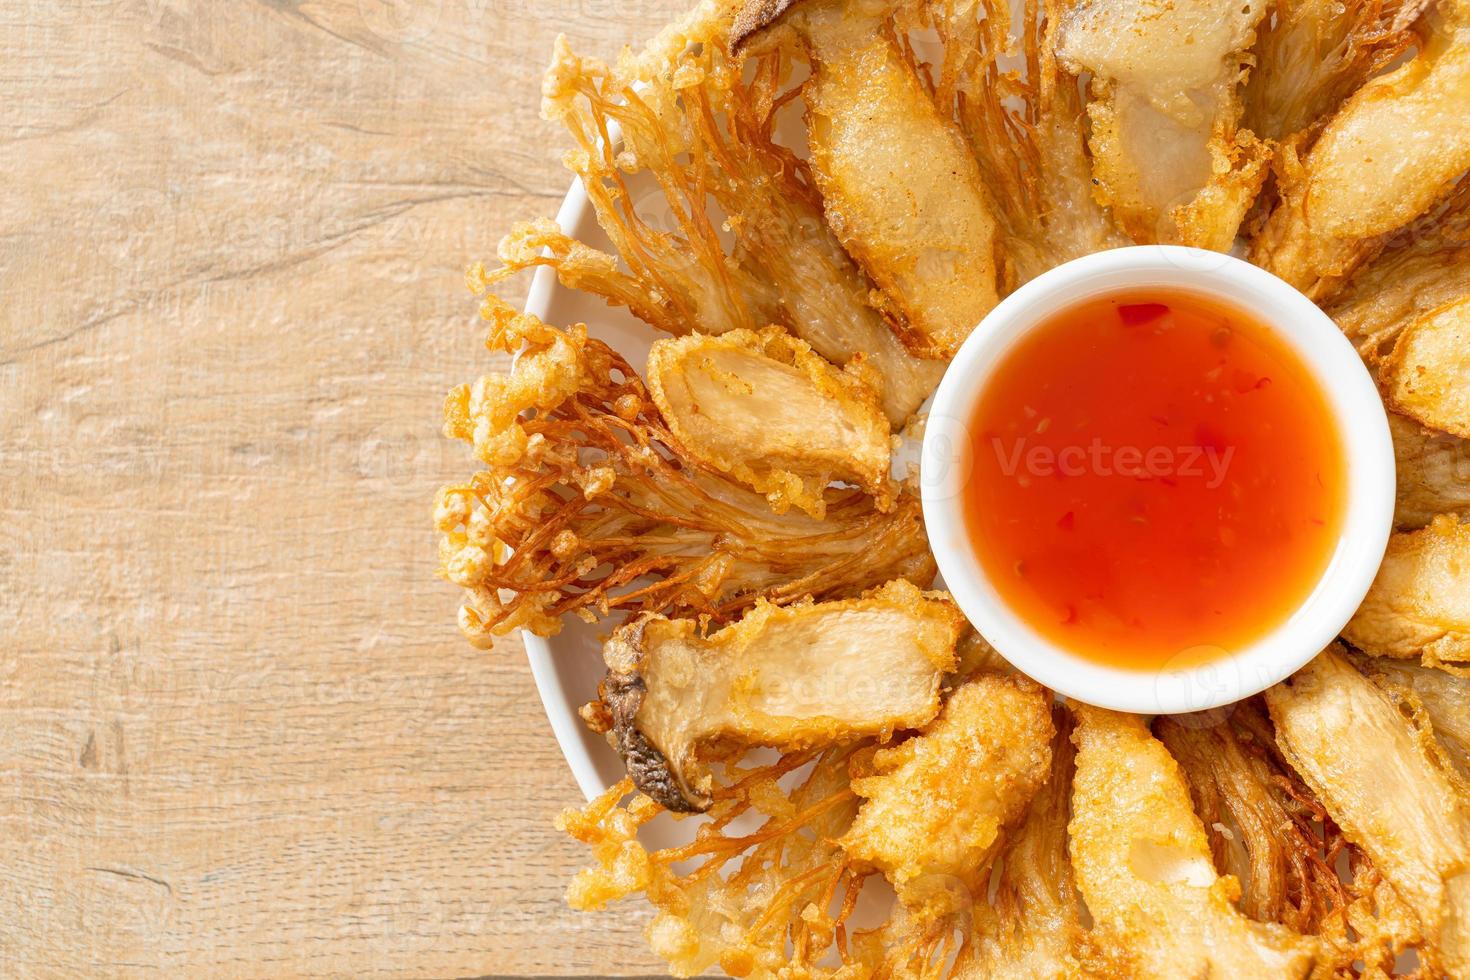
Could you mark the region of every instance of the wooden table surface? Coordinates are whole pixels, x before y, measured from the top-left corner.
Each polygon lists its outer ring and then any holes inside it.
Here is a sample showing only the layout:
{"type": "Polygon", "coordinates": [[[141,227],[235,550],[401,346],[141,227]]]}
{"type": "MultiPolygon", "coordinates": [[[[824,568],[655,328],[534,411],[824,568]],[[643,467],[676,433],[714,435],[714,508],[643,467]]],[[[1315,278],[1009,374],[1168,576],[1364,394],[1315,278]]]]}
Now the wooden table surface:
{"type": "Polygon", "coordinates": [[[437,434],[444,391],[492,367],[462,274],[516,220],[553,213],[570,180],[559,163],[564,139],[538,117],[539,75],[558,31],[599,56],[648,36],[676,10],[669,0],[17,0],[0,4],[0,463],[0,976],[639,975],[660,969],[643,949],[639,906],[587,917],[564,908],[562,889],[585,855],[550,826],[556,811],[581,800],[542,715],[518,641],[476,652],[455,631],[456,590],[436,578],[430,501],[437,485],[470,469],[468,451],[437,434]]]}

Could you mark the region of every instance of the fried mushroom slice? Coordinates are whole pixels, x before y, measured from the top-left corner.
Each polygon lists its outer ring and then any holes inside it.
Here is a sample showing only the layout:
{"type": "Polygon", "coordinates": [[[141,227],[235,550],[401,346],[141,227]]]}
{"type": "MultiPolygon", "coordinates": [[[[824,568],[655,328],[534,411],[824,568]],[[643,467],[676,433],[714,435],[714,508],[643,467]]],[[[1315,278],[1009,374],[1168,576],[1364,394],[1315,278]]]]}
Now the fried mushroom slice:
{"type": "Polygon", "coordinates": [[[921,357],[948,359],[1000,297],[996,256],[998,227],[978,168],[955,124],[939,112],[888,23],[891,4],[882,0],[777,0],[750,0],[737,17],[730,37],[732,49],[740,50],[777,21],[795,31],[808,55],[812,74],[804,89],[811,168],[831,229],[883,293],[873,296],[906,346],[921,357]]]}
{"type": "Polygon", "coordinates": [[[1470,975],[1470,806],[1430,745],[1433,737],[1400,711],[1390,698],[1352,666],[1336,649],[1329,649],[1287,680],[1267,690],[1266,697],[1282,751],[1348,837],[1366,852],[1399,895],[1418,913],[1429,946],[1420,954],[1452,977],[1470,975]]]}
{"type": "Polygon", "coordinates": [[[579,325],[563,331],[490,297],[484,311],[492,321],[489,344],[492,351],[520,352],[508,374],[491,374],[452,390],[445,405],[445,434],[471,444],[484,468],[463,482],[441,488],[435,508],[442,576],[465,588],[469,600],[460,611],[460,628],[472,642],[484,646],[515,627],[554,636],[569,611],[590,622],[617,609],[712,617],[723,623],[764,599],[778,604],[853,595],[903,576],[926,587],[936,574],[915,493],[903,488],[887,513],[878,510],[872,497],[857,488],[827,490],[824,521],[799,512],[775,515],[764,497],[683,457],[639,376],[624,359],[579,325]]]}
{"type": "Polygon", "coordinates": [[[1262,139],[1302,139],[1312,135],[1363,83],[1415,44],[1414,23],[1431,0],[1360,0],[1348,4],[1338,0],[1273,0],[1270,15],[1263,20],[1253,55],[1256,62],[1244,91],[1245,111],[1244,124],[1262,139]]]}
{"type": "Polygon", "coordinates": [[[647,360],[647,381],[650,393],[680,449],[687,456],[764,494],[778,515],[794,505],[819,520],[825,516],[824,491],[835,479],[854,484],[874,496],[880,509],[891,506],[895,490],[889,476],[891,449],[889,429],[869,373],[862,370],[861,358],[840,372],[803,343],[775,326],[756,333],[740,329],[716,337],[700,335],[656,341],[647,360]]]}
{"type": "Polygon", "coordinates": [[[1328,846],[1315,828],[1322,820],[1321,808],[1293,772],[1276,758],[1263,703],[1255,699],[1232,706],[1224,718],[1217,712],[1156,719],[1153,729],[1185,773],[1195,808],[1206,828],[1216,868],[1242,882],[1241,910],[1256,921],[1280,923],[1297,932],[1316,936],[1349,899],[1345,886],[1329,862],[1328,846]]]}
{"type": "Polygon", "coordinates": [[[938,383],[942,365],[912,356],[869,302],[873,287],[822,219],[822,203],[805,164],[776,139],[777,117],[797,92],[788,88],[790,52],[778,49],[737,64],[726,52],[731,4],[706,0],[666,29],[638,53],[627,52],[612,65],[576,53],[560,39],[543,84],[543,115],[564,125],[578,146],[565,160],[582,181],[601,228],[612,243],[616,256],[580,244],[548,220],[518,227],[500,246],[503,267],[481,277],[480,289],[531,265],[552,267],[563,285],[591,292],[630,310],[653,327],[677,335],[782,324],[834,364],[845,365],[860,354],[883,379],[882,396],[890,422],[900,428],[938,383]]]}
{"type": "Polygon", "coordinates": [[[1353,664],[1402,703],[1407,702],[1413,712],[1422,711],[1447,755],[1462,777],[1470,779],[1470,676],[1401,661],[1358,657],[1353,664]]]}
{"type": "Polygon", "coordinates": [[[1171,980],[1182,977],[1283,978],[1308,976],[1317,954],[1317,942],[1278,925],[1253,922],[1233,907],[1241,892],[1237,879],[1216,874],[1204,829],[1191,804],[1188,787],[1178,764],[1148,729],[1143,718],[1076,704],[1078,723],[1072,737],[1078,751],[1070,828],[1072,861],[1078,886],[1094,923],[1089,942],[1105,974],[1171,980]]]}
{"type": "Polygon", "coordinates": [[[883,872],[906,907],[924,909],[927,916],[953,912],[955,898],[983,899],[986,877],[1003,829],[1017,820],[1050,772],[1052,728],[1048,693],[1025,678],[979,674],[957,686],[938,718],[914,737],[873,754],[871,771],[854,777],[853,788],[865,800],[853,824],[840,843],[854,862],[883,872]]]}
{"type": "Polygon", "coordinates": [[[976,902],[973,929],[954,965],[952,980],[1068,980],[1082,976],[1077,950],[1081,935],[1080,905],[1067,852],[1067,830],[1075,751],[1070,739],[1071,715],[1059,704],[1052,709],[1057,735],[1053,740],[1052,766],[1048,781],[1034,797],[1023,821],[1009,836],[1000,856],[1001,869],[991,903],[976,902]]]}
{"type": "Polygon", "coordinates": [[[1425,527],[1438,515],[1451,515],[1461,519],[1470,514],[1470,440],[1428,429],[1394,412],[1389,412],[1388,416],[1396,460],[1397,499],[1394,525],[1402,531],[1425,527]]]}
{"type": "Polygon", "coordinates": [[[1341,634],[1346,641],[1369,655],[1405,659],[1421,659],[1426,665],[1470,661],[1470,525],[1442,515],[1422,530],[1393,533],[1377,576],[1362,604],[1341,634]]]}
{"type": "Polygon", "coordinates": [[[1380,376],[1387,400],[1394,409],[1430,427],[1464,437],[1470,437],[1470,294],[1410,323],[1398,337],[1393,350],[1385,362],[1380,376]]]}
{"type": "Polygon", "coordinates": [[[1083,0],[1066,13],[1057,47],[1061,61],[1076,73],[1091,73],[1089,112],[1094,176],[1099,201],[1109,207],[1123,230],[1139,244],[1166,242],[1228,251],[1267,174],[1268,148],[1247,131],[1237,128],[1243,110],[1238,89],[1246,71],[1257,26],[1268,9],[1268,0],[1083,0]]]}
{"type": "Polygon", "coordinates": [[[927,0],[922,4],[900,7],[898,17],[910,36],[937,36],[941,50],[937,62],[927,67],[935,103],[955,120],[976,159],[1000,225],[1005,267],[1001,280],[1007,287],[1021,284],[1066,261],[1103,250],[1132,244],[1094,197],[1086,141],[1086,120],[1078,83],[1058,62],[1055,51],[1063,4],[1055,0],[1021,4],[1019,30],[1014,34],[1011,0],[927,0]]]}
{"type": "Polygon", "coordinates": [[[940,679],[955,667],[955,648],[965,620],[947,594],[922,592],[906,580],[897,580],[858,599],[778,607],[762,601],[739,621],[707,637],[700,636],[697,622],[645,615],[615,631],[603,649],[608,672],[601,686],[601,701],[612,724],[610,738],[639,789],[671,811],[700,812],[709,807],[711,777],[700,756],[712,744],[723,750],[760,745],[788,750],[878,736],[926,724],[938,714],[940,679]]]}
{"type": "Polygon", "coordinates": [[[1359,268],[1323,306],[1370,366],[1377,368],[1392,351],[1400,332],[1409,324],[1446,305],[1470,296],[1470,180],[1462,180],[1449,200],[1394,238],[1380,254],[1359,268]]]}
{"type": "Polygon", "coordinates": [[[1302,158],[1287,148],[1278,175],[1282,199],[1253,244],[1251,259],[1319,301],[1328,297],[1363,262],[1382,248],[1386,236],[1405,228],[1445,198],[1470,165],[1470,128],[1463,125],[1463,114],[1445,108],[1470,104],[1470,0],[1447,0],[1436,7],[1438,16],[1420,53],[1405,65],[1368,82],[1349,99],[1302,158]]]}

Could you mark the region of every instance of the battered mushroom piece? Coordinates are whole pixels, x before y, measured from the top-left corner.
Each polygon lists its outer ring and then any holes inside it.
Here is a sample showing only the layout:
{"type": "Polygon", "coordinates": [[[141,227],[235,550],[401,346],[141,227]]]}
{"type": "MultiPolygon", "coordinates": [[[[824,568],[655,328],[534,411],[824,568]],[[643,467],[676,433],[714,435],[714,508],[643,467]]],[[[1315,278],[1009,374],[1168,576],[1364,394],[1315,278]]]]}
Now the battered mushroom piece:
{"type": "Polygon", "coordinates": [[[1399,336],[1383,367],[1381,378],[1388,402],[1398,411],[1430,427],[1464,437],[1470,437],[1470,295],[1411,322],[1399,336]]]}
{"type": "Polygon", "coordinates": [[[777,114],[790,101],[789,52],[778,50],[737,63],[726,51],[731,5],[723,0],[703,0],[639,51],[628,52],[611,65],[579,54],[562,38],[543,82],[543,114],[565,126],[578,148],[564,159],[580,179],[613,253],[588,248],[547,219],[518,227],[500,245],[501,268],[484,276],[489,284],[532,265],[553,267],[563,285],[602,296],[659,329],[677,335],[781,324],[834,364],[845,365],[860,354],[883,379],[882,398],[891,425],[899,428],[937,385],[942,365],[913,356],[869,302],[873,287],[824,222],[821,201],[802,162],[776,138],[777,114]]]}
{"type": "Polygon", "coordinates": [[[1403,531],[1424,527],[1440,514],[1463,517],[1470,513],[1470,440],[1431,430],[1390,411],[1388,417],[1395,451],[1397,486],[1396,526],[1403,531]]]}
{"type": "Polygon", "coordinates": [[[974,926],[966,945],[954,963],[953,980],[1067,980],[1083,976],[1077,952],[1081,938],[1080,906],[1067,853],[1067,828],[1075,753],[1069,737],[1072,724],[1067,709],[1059,704],[1052,709],[1056,729],[1050,778],[1033,799],[1024,820],[1008,837],[1000,858],[1001,867],[992,902],[977,902],[974,909],[974,926]]]}
{"type": "Polygon", "coordinates": [[[764,494],[777,514],[794,505],[817,519],[825,516],[824,490],[835,480],[851,483],[873,495],[880,508],[890,507],[896,490],[890,479],[890,430],[873,384],[880,382],[857,360],[842,372],[776,326],[756,333],[739,329],[716,337],[698,335],[655,342],[647,363],[648,388],[677,444],[687,456],[764,494]]]}
{"type": "Polygon", "coordinates": [[[1343,639],[1370,655],[1406,659],[1421,658],[1428,666],[1441,662],[1470,661],[1470,525],[1443,515],[1421,530],[1392,534],[1379,572],[1363,603],[1342,632],[1343,639]]]}
{"type": "Polygon", "coordinates": [[[1431,0],[1359,0],[1347,4],[1341,0],[1273,0],[1271,14],[1261,24],[1258,41],[1253,53],[1256,63],[1245,88],[1245,125],[1262,139],[1276,140],[1309,138],[1361,84],[1411,47],[1416,39],[1411,27],[1431,0]]]}
{"type": "Polygon", "coordinates": [[[1256,698],[1231,706],[1222,718],[1219,712],[1157,718],[1152,729],[1183,769],[1196,811],[1206,828],[1216,869],[1242,882],[1241,911],[1257,921],[1279,923],[1304,934],[1319,935],[1324,923],[1337,919],[1351,898],[1335,869],[1328,865],[1315,824],[1322,818],[1320,807],[1275,751],[1274,736],[1262,701],[1256,698]]]}
{"type": "Polygon", "coordinates": [[[1407,700],[1415,711],[1422,710],[1444,750],[1463,777],[1470,779],[1470,677],[1435,668],[1381,658],[1356,658],[1353,664],[1397,699],[1407,700]]]}
{"type": "Polygon", "coordinates": [[[483,647],[516,627],[554,636],[569,611],[590,622],[616,608],[733,619],[761,598],[777,603],[850,596],[900,577],[928,586],[935,574],[916,495],[905,487],[885,512],[862,489],[829,488],[824,495],[825,521],[797,511],[774,515],[765,497],[682,456],[639,376],[625,360],[578,325],[562,331],[489,296],[490,349],[518,354],[508,374],[492,374],[452,390],[445,405],[445,433],[471,444],[485,467],[464,482],[442,488],[436,505],[442,574],[469,593],[459,617],[463,633],[483,647]]]}
{"type": "Polygon", "coordinates": [[[1406,903],[1417,911],[1428,946],[1420,955],[1446,976],[1470,976],[1470,806],[1436,753],[1429,750],[1431,735],[1400,711],[1391,698],[1351,666],[1337,650],[1329,649],[1286,681],[1267,690],[1266,697],[1282,751],[1351,841],[1364,850],[1406,903]]]}
{"type": "Polygon", "coordinates": [[[779,607],[762,602],[738,622],[703,639],[695,621],[644,616],[614,632],[603,650],[608,670],[600,695],[612,724],[610,738],[639,789],[669,810],[700,813],[711,804],[711,776],[701,761],[702,754],[758,745],[797,749],[923,726],[938,713],[940,679],[955,666],[955,647],[965,620],[946,594],[923,592],[899,579],[860,599],[779,607]]]}
{"type": "Polygon", "coordinates": [[[1385,236],[1404,229],[1444,198],[1470,166],[1470,127],[1465,127],[1463,112],[1446,110],[1470,104],[1470,0],[1446,0],[1438,4],[1423,48],[1410,62],[1365,84],[1342,107],[1307,154],[1299,159],[1288,147],[1282,158],[1280,186],[1282,199],[1253,245],[1252,259],[1317,300],[1329,297],[1356,268],[1383,247],[1385,236]]]}
{"type": "Polygon", "coordinates": [[[753,0],[741,10],[732,29],[731,48],[737,52],[776,22],[797,32],[809,57],[812,75],[804,89],[811,171],[822,197],[828,224],[883,294],[873,296],[906,346],[917,355],[946,360],[999,299],[996,223],[978,166],[956,125],[938,111],[887,21],[892,4],[883,0],[753,0]]]}
{"type": "Polygon", "coordinates": [[[1050,772],[1052,727],[1048,693],[1025,678],[980,674],[955,689],[939,718],[921,733],[895,747],[878,750],[872,758],[873,772],[854,777],[853,790],[866,800],[841,844],[853,860],[883,872],[905,905],[945,912],[956,882],[973,897],[980,896],[1003,829],[1020,818],[1050,772]]]}
{"type": "Polygon", "coordinates": [[[1004,268],[1000,279],[1007,288],[1021,284],[1062,263],[1103,250],[1132,244],[1093,195],[1082,94],[1074,77],[1057,62],[1055,39],[1066,3],[1056,0],[1013,5],[1011,0],[927,0],[922,4],[901,7],[897,15],[901,35],[906,26],[920,36],[938,36],[941,52],[929,68],[935,104],[957,122],[979,167],[1000,227],[1004,268]]]}
{"type": "Polygon", "coordinates": [[[1143,718],[1076,704],[1078,724],[1072,738],[1078,749],[1070,830],[1072,860],[1078,887],[1095,923],[1090,938],[1108,973],[1140,978],[1223,977],[1273,979],[1307,977],[1317,956],[1317,942],[1274,924],[1252,922],[1234,907],[1241,894],[1238,879],[1216,873],[1203,825],[1192,807],[1188,786],[1177,762],[1150,732],[1143,718]]]}
{"type": "Polygon", "coordinates": [[[1140,244],[1162,242],[1228,250],[1267,173],[1268,148],[1238,124],[1243,112],[1238,89],[1246,72],[1256,28],[1269,7],[1267,0],[1082,0],[1065,15],[1058,43],[1058,56],[1074,73],[1092,73],[1088,111],[1092,124],[1093,173],[1099,200],[1110,208],[1123,230],[1140,244]]]}
{"type": "Polygon", "coordinates": [[[1324,307],[1369,364],[1376,367],[1390,354],[1403,328],[1445,305],[1470,296],[1470,243],[1463,238],[1463,229],[1470,225],[1470,180],[1462,182],[1445,206],[1409,229],[1396,243],[1362,266],[1335,293],[1324,307]]]}

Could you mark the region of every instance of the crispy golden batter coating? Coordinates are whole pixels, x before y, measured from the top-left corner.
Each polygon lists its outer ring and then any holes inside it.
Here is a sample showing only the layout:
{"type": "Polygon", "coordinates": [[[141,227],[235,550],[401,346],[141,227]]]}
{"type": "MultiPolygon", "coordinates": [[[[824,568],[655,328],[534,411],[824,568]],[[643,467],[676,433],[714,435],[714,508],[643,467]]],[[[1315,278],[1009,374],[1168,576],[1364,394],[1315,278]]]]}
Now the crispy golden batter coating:
{"type": "Polygon", "coordinates": [[[1403,327],[1445,305],[1470,296],[1470,180],[1463,180],[1445,204],[1407,229],[1371,261],[1361,266],[1324,306],[1370,366],[1378,366],[1391,352],[1403,327]]]}
{"type": "Polygon", "coordinates": [[[1158,718],[1153,729],[1185,773],[1196,812],[1205,825],[1216,869],[1242,882],[1241,911],[1257,921],[1280,923],[1302,934],[1319,935],[1327,925],[1341,925],[1340,908],[1348,903],[1348,891],[1331,864],[1340,845],[1320,839],[1316,827],[1324,817],[1316,801],[1275,752],[1270,723],[1258,699],[1232,706],[1225,717],[1189,716],[1158,718]]]}
{"type": "Polygon", "coordinates": [[[946,593],[924,593],[907,581],[897,580],[858,599],[777,607],[763,601],[736,623],[703,638],[695,621],[643,616],[613,633],[603,652],[609,670],[600,695],[612,724],[610,736],[639,788],[669,810],[699,811],[711,802],[711,776],[699,757],[712,746],[723,752],[759,745],[796,749],[876,736],[885,742],[895,730],[923,727],[940,711],[940,680],[956,666],[955,648],[965,620],[946,593]]]}
{"type": "Polygon", "coordinates": [[[937,34],[942,50],[928,73],[935,103],[958,123],[978,164],[1001,230],[1002,286],[1018,285],[1059,264],[1100,250],[1132,244],[1093,195],[1081,95],[1075,79],[1058,65],[1054,41],[1061,19],[1061,2],[1028,3],[1020,13],[1019,36],[1013,35],[1010,0],[936,0],[899,10],[901,28],[912,17],[912,30],[937,34]]]}
{"type": "Polygon", "coordinates": [[[1239,124],[1242,112],[1238,86],[1245,76],[1256,29],[1268,10],[1267,0],[1081,0],[1064,16],[1057,53],[1075,73],[1091,72],[1089,112],[1094,177],[1100,202],[1110,207],[1121,228],[1138,243],[1166,242],[1228,251],[1267,174],[1268,149],[1239,124]]]}
{"type": "Polygon", "coordinates": [[[479,644],[520,626],[548,636],[557,632],[567,611],[591,618],[616,608],[733,617],[762,597],[776,603],[853,594],[902,576],[926,587],[935,573],[916,497],[905,489],[886,514],[861,490],[829,490],[825,521],[801,513],[773,514],[765,498],[682,457],[636,372],[604,343],[588,338],[583,327],[563,331],[490,301],[491,349],[521,352],[510,374],[487,376],[452,391],[446,403],[445,434],[471,443],[487,470],[440,491],[435,520],[441,534],[441,572],[471,594],[461,613],[461,630],[479,644]]]}
{"type": "Polygon", "coordinates": [[[1392,351],[1383,364],[1381,377],[1387,400],[1393,409],[1430,427],[1464,437],[1470,437],[1470,294],[1409,323],[1400,334],[1392,351]]]}
{"type": "Polygon", "coordinates": [[[840,843],[854,861],[882,872],[907,906],[943,905],[955,897],[949,889],[955,884],[978,902],[1003,829],[1024,814],[1028,803],[1050,773],[1052,727],[1048,693],[1027,679],[979,674],[955,689],[939,718],[918,735],[891,748],[880,749],[872,758],[872,772],[854,779],[853,788],[865,800],[853,825],[840,843]]]}
{"type": "Polygon", "coordinates": [[[1426,526],[1438,515],[1470,516],[1470,440],[1430,430],[1394,412],[1388,412],[1396,460],[1397,500],[1395,523],[1400,530],[1411,530],[1426,526]]]}
{"type": "Polygon", "coordinates": [[[911,356],[870,303],[873,287],[822,221],[822,205],[805,163],[774,138],[777,116],[794,93],[781,91],[789,72],[781,50],[755,57],[747,76],[724,54],[729,5],[705,1],[635,55],[627,54],[614,65],[579,56],[561,39],[544,83],[544,114],[566,126],[579,148],[567,156],[568,166],[581,178],[602,228],[618,251],[616,259],[573,241],[547,220],[518,228],[500,248],[504,267],[487,277],[491,283],[531,265],[551,265],[565,286],[593,291],[613,305],[623,305],[654,327],[676,335],[783,324],[833,364],[846,365],[859,353],[882,379],[881,394],[890,422],[900,427],[936,386],[943,366],[911,356]]]}
{"type": "Polygon", "coordinates": [[[517,353],[513,370],[454,389],[446,403],[446,433],[473,445],[483,470],[440,492],[441,573],[467,590],[460,625],[476,644],[520,626],[549,636],[570,611],[589,621],[628,611],[603,650],[609,675],[583,718],[622,753],[631,778],[560,822],[597,860],[573,882],[568,902],[587,910],[641,890],[656,910],[648,941],[675,974],[803,978],[1388,978],[1400,953],[1417,950],[1429,976],[1470,976],[1470,524],[1470,364],[1463,353],[1470,269],[1470,0],[1025,0],[704,0],[644,48],[604,64],[559,41],[544,86],[544,113],[572,134],[571,167],[612,247],[593,249],[544,219],[520,226],[500,244],[501,269],[470,271],[477,292],[537,265],[675,337],[655,344],[644,381],[583,326],[557,330],[486,295],[491,351],[517,353]],[[1326,654],[1266,697],[1225,715],[1143,720],[1079,705],[1073,715],[1005,664],[942,594],[922,593],[935,574],[914,491],[889,479],[893,440],[933,389],[947,359],[999,297],[1063,261],[1137,240],[1230,249],[1247,215],[1253,257],[1321,301],[1378,376],[1390,405],[1398,478],[1397,528],[1378,580],[1344,634],[1363,654],[1326,654]],[[650,852],[638,830],[669,811],[705,813],[689,845],[650,852]],[[881,873],[900,899],[879,925],[855,928],[857,897],[881,873]]]}
{"type": "Polygon", "coordinates": [[[1244,93],[1245,110],[1244,125],[1262,139],[1302,141],[1315,137],[1315,131],[1367,80],[1405,52],[1417,41],[1412,27],[1430,0],[1273,0],[1270,15],[1262,21],[1253,54],[1255,59],[1244,93]]]}
{"type": "Polygon", "coordinates": [[[568,889],[567,903],[576,910],[593,910],[642,891],[657,912],[645,933],[654,953],[667,961],[673,976],[692,977],[716,966],[731,976],[745,977],[795,976],[839,980],[872,975],[849,946],[848,920],[862,885],[862,876],[853,874],[834,842],[850,822],[857,804],[847,779],[851,747],[816,753],[790,753],[769,766],[726,769],[717,782],[708,823],[691,844],[650,852],[637,838],[639,829],[664,811],[641,794],[621,803],[633,788],[626,779],[583,808],[563,811],[556,825],[591,848],[597,865],[579,872],[568,889]],[[844,966],[832,968],[817,965],[835,948],[844,966]],[[755,830],[738,829],[742,820],[759,820],[755,830]]]}
{"type": "Polygon", "coordinates": [[[1470,661],[1470,525],[1443,515],[1421,530],[1393,533],[1384,560],[1365,600],[1343,631],[1342,637],[1360,650],[1375,656],[1422,660],[1427,665],[1449,662],[1470,661]]]}
{"type": "Polygon", "coordinates": [[[1470,975],[1470,805],[1433,746],[1432,734],[1402,712],[1387,695],[1330,648],[1287,681],[1268,689],[1266,697],[1282,750],[1350,840],[1362,848],[1398,894],[1416,912],[1428,943],[1420,955],[1451,977],[1470,975]]]}
{"type": "Polygon", "coordinates": [[[851,483],[873,495],[880,509],[890,507],[896,490],[890,478],[891,445],[888,425],[868,373],[859,358],[840,371],[778,327],[756,333],[740,330],[716,336],[696,335],[654,343],[647,366],[648,389],[681,453],[764,494],[778,515],[793,505],[820,520],[825,514],[825,490],[835,480],[851,483]]]}
{"type": "Polygon", "coordinates": [[[1080,905],[1067,852],[1067,829],[1075,752],[1070,740],[1071,722],[1069,711],[1057,704],[1052,711],[1057,734],[1052,743],[1052,767],[1047,783],[1034,797],[1023,821],[1009,836],[1000,856],[1001,870],[991,902],[976,902],[972,932],[954,965],[953,980],[1068,980],[1084,976],[1077,952],[1081,936],[1080,905]]]}
{"type": "Polygon", "coordinates": [[[1353,664],[1387,691],[1390,696],[1416,714],[1421,712],[1447,755],[1462,777],[1470,779],[1470,675],[1383,658],[1356,657],[1353,664]]]}
{"type": "Polygon", "coordinates": [[[947,359],[998,300],[997,227],[978,167],[957,127],[937,109],[888,22],[889,4],[878,1],[807,0],[752,16],[759,23],[780,12],[782,25],[795,30],[807,53],[812,75],[804,89],[811,167],[832,230],[883,293],[874,297],[905,344],[919,356],[947,359]]]}
{"type": "Polygon", "coordinates": [[[1241,891],[1237,879],[1216,874],[1203,826],[1191,806],[1188,788],[1179,766],[1141,718],[1077,704],[1078,725],[1072,736],[1078,750],[1070,827],[1072,860],[1077,883],[1094,923],[1089,939],[1102,971],[1131,977],[1176,980],[1181,977],[1280,978],[1307,977],[1317,957],[1318,944],[1281,926],[1252,922],[1233,907],[1241,891]]]}
{"type": "Polygon", "coordinates": [[[1470,130],[1450,107],[1470,104],[1470,12],[1461,0],[1439,4],[1424,46],[1410,62],[1363,85],[1334,117],[1304,157],[1289,150],[1283,155],[1280,179],[1282,199],[1253,245],[1251,258],[1315,299],[1328,298],[1356,268],[1383,247],[1386,236],[1409,226],[1447,196],[1470,165],[1470,130]]]}

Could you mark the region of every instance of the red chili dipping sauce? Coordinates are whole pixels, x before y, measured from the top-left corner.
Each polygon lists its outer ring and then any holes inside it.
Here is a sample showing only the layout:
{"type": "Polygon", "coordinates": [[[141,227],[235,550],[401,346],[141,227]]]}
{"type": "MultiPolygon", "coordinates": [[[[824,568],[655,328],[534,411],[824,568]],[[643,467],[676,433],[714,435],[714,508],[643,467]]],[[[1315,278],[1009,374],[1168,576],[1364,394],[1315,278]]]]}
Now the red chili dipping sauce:
{"type": "Polygon", "coordinates": [[[964,508],[973,547],[1004,602],[1039,633],[1072,652],[1109,665],[1146,670],[1229,656],[1279,626],[1310,594],[1334,553],[1344,514],[1345,454],[1324,394],[1299,357],[1265,325],[1242,311],[1188,292],[1153,290],[1113,294],[1077,305],[1041,324],[1010,350],[982,393],[970,427],[974,463],[964,508]]]}

